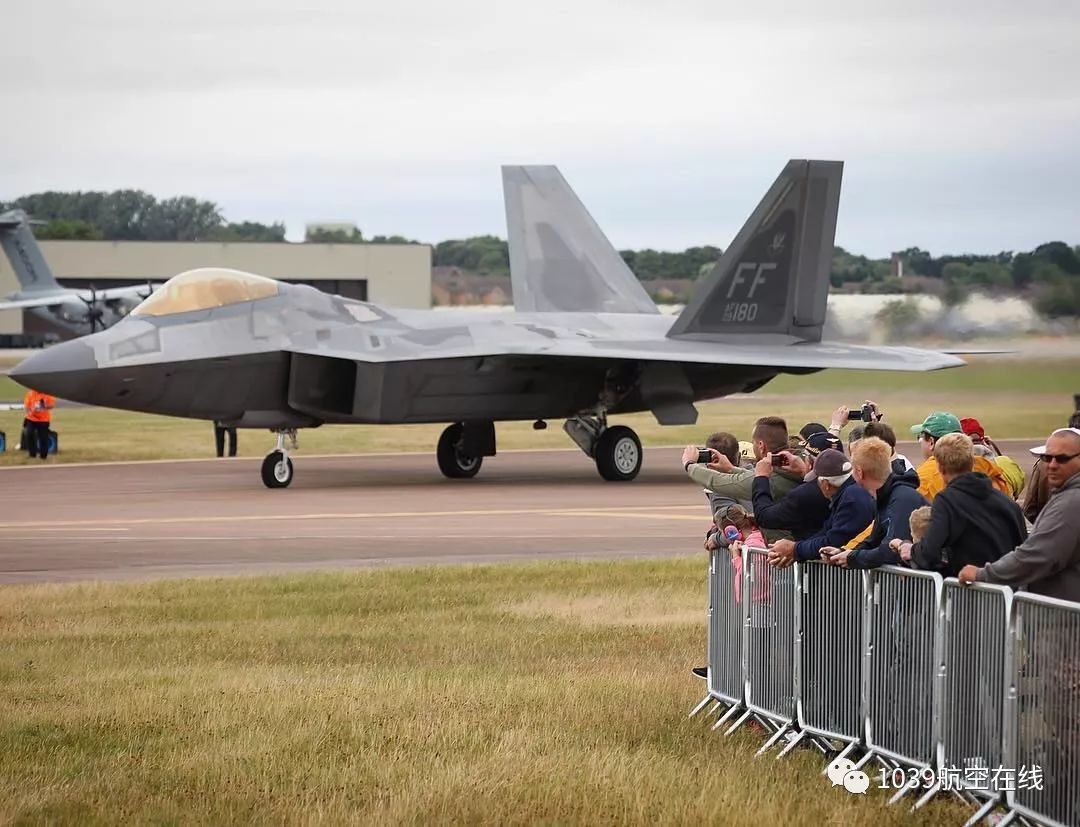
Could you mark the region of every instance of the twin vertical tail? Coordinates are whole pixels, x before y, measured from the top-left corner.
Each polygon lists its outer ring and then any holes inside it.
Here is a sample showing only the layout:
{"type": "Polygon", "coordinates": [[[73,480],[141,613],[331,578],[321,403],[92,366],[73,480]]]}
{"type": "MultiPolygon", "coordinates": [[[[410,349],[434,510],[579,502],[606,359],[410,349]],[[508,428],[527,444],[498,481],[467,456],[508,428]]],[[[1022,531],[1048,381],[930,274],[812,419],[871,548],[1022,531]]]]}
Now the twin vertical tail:
{"type": "Polygon", "coordinates": [[[711,272],[697,286],[693,297],[667,335],[673,338],[712,340],[740,339],[747,334],[771,334],[770,340],[779,341],[776,336],[807,342],[820,342],[824,324],[842,176],[842,162],[790,160],[711,272]]]}
{"type": "Polygon", "coordinates": [[[14,210],[0,214],[0,245],[10,262],[20,285],[20,293],[42,293],[56,291],[62,289],[45,261],[40,248],[32,233],[30,221],[26,213],[20,210],[14,210]]]}
{"type": "Polygon", "coordinates": [[[555,166],[504,166],[502,170],[513,297],[515,310],[530,312],[570,312],[659,313],[654,303],[555,166]]]}

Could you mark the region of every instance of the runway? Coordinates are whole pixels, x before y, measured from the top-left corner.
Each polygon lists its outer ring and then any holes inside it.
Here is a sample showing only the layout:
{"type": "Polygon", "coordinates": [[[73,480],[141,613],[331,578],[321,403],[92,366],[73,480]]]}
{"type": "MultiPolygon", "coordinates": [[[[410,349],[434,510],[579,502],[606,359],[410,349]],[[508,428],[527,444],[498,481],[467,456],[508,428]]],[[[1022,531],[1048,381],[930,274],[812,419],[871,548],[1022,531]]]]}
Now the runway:
{"type": "MultiPolygon", "coordinates": [[[[480,474],[472,480],[443,479],[431,454],[312,457],[294,454],[296,476],[290,489],[268,491],[259,480],[259,460],[239,459],[13,467],[0,471],[0,583],[204,576],[375,566],[510,560],[680,555],[699,551],[709,521],[701,489],[685,478],[678,448],[646,448],[643,471],[631,484],[614,484],[601,481],[592,462],[575,449],[560,451],[511,451],[486,460],[480,474]]],[[[1027,468],[1033,442],[1025,440],[1001,444],[1027,468]]],[[[915,445],[901,445],[915,461],[915,445]]]]}

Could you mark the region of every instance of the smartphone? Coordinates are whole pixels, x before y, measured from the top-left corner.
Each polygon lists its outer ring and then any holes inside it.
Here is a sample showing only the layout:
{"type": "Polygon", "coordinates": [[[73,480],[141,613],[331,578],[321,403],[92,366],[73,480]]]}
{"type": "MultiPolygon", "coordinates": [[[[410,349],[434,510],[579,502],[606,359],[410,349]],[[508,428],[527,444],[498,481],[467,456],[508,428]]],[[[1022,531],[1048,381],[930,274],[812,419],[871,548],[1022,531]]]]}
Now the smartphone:
{"type": "Polygon", "coordinates": [[[707,464],[712,462],[712,452],[708,449],[699,449],[698,452],[697,463],[702,464],[707,464]]]}
{"type": "Polygon", "coordinates": [[[864,413],[866,409],[862,405],[857,408],[853,408],[849,409],[847,418],[849,422],[852,421],[860,421],[864,420],[864,413]]]}
{"type": "Polygon", "coordinates": [[[775,453],[771,454],[772,466],[775,468],[780,468],[788,465],[788,459],[784,454],[775,453]]]}

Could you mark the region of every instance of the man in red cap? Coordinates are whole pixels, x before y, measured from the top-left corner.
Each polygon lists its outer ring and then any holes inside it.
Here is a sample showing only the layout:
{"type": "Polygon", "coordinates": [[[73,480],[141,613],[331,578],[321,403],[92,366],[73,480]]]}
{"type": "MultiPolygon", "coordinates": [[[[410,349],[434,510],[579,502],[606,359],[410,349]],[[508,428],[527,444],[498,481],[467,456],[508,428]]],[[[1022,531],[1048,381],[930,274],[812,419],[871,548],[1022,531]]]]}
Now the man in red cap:
{"type": "Polygon", "coordinates": [[[977,419],[968,417],[960,420],[962,431],[972,440],[976,453],[993,462],[1000,468],[1002,474],[1010,489],[1009,493],[1014,499],[1018,499],[1024,488],[1026,482],[1024,472],[1015,460],[1007,456],[993,440],[987,436],[983,427],[977,419]]]}

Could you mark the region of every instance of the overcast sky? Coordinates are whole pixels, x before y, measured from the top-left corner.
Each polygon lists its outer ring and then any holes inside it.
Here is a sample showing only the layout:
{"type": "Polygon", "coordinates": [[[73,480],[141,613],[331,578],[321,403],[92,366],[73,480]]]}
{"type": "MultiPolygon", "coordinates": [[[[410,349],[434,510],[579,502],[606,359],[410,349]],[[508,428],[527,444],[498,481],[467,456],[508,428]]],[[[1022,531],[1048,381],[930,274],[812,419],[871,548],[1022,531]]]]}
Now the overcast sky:
{"type": "Polygon", "coordinates": [[[160,197],[185,193],[218,202],[229,220],[285,221],[294,239],[307,221],[353,219],[367,235],[397,233],[428,241],[485,233],[505,235],[499,164],[556,163],[617,247],[675,249],[710,243],[725,247],[789,157],[837,159],[846,161],[837,242],[875,257],[915,244],[936,253],[1025,249],[1052,238],[1080,244],[1080,3],[961,0],[957,2],[656,2],[652,0],[511,2],[303,2],[104,0],[11,3],[4,11],[0,200],[40,190],[142,188],[160,197]]]}

